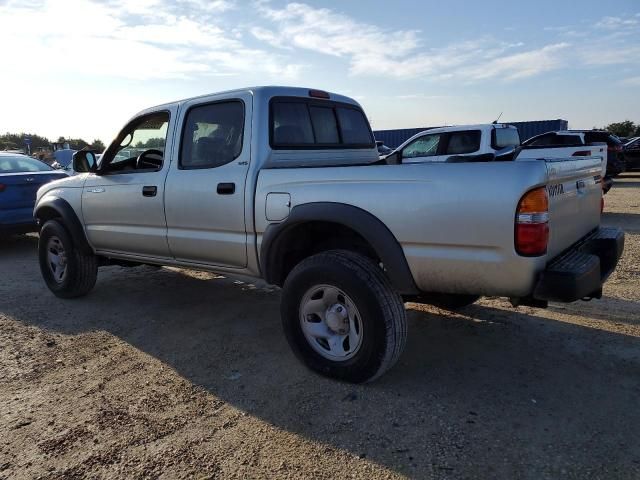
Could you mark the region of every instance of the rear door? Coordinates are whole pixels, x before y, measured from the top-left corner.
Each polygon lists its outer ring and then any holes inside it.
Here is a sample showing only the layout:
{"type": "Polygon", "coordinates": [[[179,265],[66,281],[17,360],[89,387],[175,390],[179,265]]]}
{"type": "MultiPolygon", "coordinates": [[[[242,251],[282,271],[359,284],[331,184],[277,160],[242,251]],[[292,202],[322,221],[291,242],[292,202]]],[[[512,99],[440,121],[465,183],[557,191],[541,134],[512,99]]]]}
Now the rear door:
{"type": "Polygon", "coordinates": [[[169,247],[174,257],[180,261],[237,268],[247,266],[247,236],[245,220],[245,186],[251,155],[251,143],[252,94],[245,92],[226,96],[219,95],[188,101],[182,106],[177,137],[180,141],[175,150],[176,161],[172,165],[166,184],[165,203],[169,247]]]}

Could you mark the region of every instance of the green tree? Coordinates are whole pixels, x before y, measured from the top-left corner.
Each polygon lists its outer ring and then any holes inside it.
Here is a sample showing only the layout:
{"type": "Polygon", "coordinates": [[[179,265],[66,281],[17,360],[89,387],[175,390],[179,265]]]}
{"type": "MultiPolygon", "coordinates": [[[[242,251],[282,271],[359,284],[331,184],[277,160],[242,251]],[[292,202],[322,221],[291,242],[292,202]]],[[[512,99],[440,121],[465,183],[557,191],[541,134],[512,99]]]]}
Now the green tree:
{"type": "Polygon", "coordinates": [[[102,141],[98,139],[94,139],[90,146],[91,149],[96,151],[101,152],[105,150],[105,146],[103,142],[102,141]]]}
{"type": "Polygon", "coordinates": [[[625,121],[608,124],[605,128],[606,130],[615,135],[622,137],[628,137],[633,135],[640,130],[640,125],[635,125],[631,120],[625,120],[625,121]]]}

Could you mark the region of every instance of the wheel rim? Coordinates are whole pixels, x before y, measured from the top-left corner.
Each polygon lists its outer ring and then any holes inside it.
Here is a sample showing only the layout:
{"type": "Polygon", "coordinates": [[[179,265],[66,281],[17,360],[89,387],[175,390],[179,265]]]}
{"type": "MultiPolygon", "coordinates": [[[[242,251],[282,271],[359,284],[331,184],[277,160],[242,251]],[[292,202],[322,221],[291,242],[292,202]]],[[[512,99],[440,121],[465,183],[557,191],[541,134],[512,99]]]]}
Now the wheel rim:
{"type": "Polygon", "coordinates": [[[309,289],[303,297],[300,306],[300,321],[303,334],[312,348],[324,358],[334,361],[345,361],[357,354],[362,344],[362,319],[358,310],[351,298],[338,288],[330,285],[316,285],[309,289]]]}
{"type": "Polygon", "coordinates": [[[65,280],[67,271],[67,259],[64,247],[60,239],[55,236],[51,236],[47,243],[47,264],[55,282],[57,283],[61,283],[65,280]]]}

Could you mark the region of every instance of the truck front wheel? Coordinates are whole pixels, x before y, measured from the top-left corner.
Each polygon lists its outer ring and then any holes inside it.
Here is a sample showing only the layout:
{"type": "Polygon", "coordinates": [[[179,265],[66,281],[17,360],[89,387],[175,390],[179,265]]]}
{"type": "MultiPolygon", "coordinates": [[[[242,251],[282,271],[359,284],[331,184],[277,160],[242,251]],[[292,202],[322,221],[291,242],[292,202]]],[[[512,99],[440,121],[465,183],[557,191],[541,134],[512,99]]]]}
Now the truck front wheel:
{"type": "Polygon", "coordinates": [[[44,280],[50,290],[57,296],[63,298],[75,298],[86,294],[94,287],[97,276],[97,258],[93,255],[82,252],[74,243],[71,236],[63,225],[55,219],[46,222],[41,229],[38,243],[40,268],[44,280]]]}
{"type": "Polygon", "coordinates": [[[405,308],[401,298],[394,290],[381,268],[368,258],[353,252],[341,250],[332,250],[309,257],[296,266],[288,276],[283,287],[281,311],[285,334],[294,352],[309,368],[326,376],[356,383],[371,381],[381,375],[396,363],[405,345],[407,328],[405,308]]]}

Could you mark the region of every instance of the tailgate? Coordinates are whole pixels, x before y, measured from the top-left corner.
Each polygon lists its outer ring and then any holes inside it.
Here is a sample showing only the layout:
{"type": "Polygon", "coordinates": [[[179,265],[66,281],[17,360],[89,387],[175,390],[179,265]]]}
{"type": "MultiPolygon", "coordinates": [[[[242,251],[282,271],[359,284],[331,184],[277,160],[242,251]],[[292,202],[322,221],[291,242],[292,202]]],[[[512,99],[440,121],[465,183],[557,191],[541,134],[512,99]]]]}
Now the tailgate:
{"type": "Polygon", "coordinates": [[[570,157],[568,158],[555,158],[545,159],[549,179],[547,186],[549,197],[549,234],[548,255],[550,259],[558,255],[599,226],[601,211],[602,187],[601,183],[602,157],[570,157]]]}

